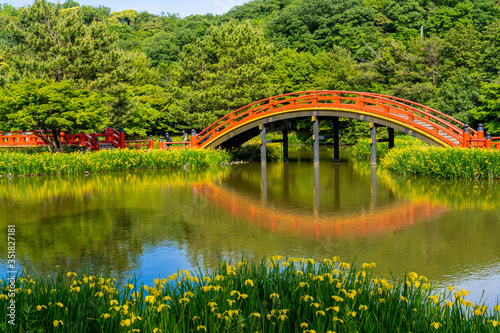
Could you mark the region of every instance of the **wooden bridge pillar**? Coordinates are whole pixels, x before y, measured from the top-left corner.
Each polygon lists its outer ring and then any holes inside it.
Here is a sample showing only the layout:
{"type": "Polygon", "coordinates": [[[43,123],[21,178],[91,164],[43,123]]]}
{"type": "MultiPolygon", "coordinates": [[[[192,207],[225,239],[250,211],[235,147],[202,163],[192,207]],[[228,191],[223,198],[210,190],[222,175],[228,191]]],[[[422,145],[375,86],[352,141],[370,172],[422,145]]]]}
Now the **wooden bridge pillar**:
{"type": "Polygon", "coordinates": [[[377,131],[376,128],[376,124],[372,122],[370,122],[370,128],[371,146],[370,145],[371,164],[372,166],[376,166],[377,162],[376,161],[376,141],[377,143],[376,135],[377,131]]]}
{"type": "Polygon", "coordinates": [[[341,194],[340,189],[340,168],[339,163],[334,163],[334,206],[335,210],[340,210],[341,204],[340,198],[341,194]]]}
{"type": "Polygon", "coordinates": [[[286,122],[285,127],[282,131],[282,137],[283,143],[282,141],[283,147],[283,160],[284,162],[288,162],[288,123],[287,124],[286,122]]]}
{"type": "Polygon", "coordinates": [[[259,125],[261,140],[261,164],[266,164],[267,160],[266,155],[266,129],[264,124],[260,125],[259,125]]]}
{"type": "Polygon", "coordinates": [[[262,163],[261,166],[261,199],[263,204],[266,205],[267,203],[267,167],[266,163],[262,163]]]}
{"type": "Polygon", "coordinates": [[[314,165],[318,165],[319,163],[319,122],[317,117],[313,115],[312,119],[313,123],[313,157],[314,165]]]}
{"type": "Polygon", "coordinates": [[[287,201],[291,200],[290,199],[289,177],[289,164],[287,163],[283,163],[283,177],[284,177],[283,181],[283,185],[284,199],[287,201]]]}
{"type": "Polygon", "coordinates": [[[316,164],[313,166],[314,170],[314,217],[318,216],[320,209],[320,179],[319,174],[320,176],[319,169],[319,164],[316,164]]]}
{"type": "Polygon", "coordinates": [[[394,147],[394,133],[395,133],[393,128],[388,127],[388,141],[389,149],[395,148],[394,147]]]}
{"type": "Polygon", "coordinates": [[[372,165],[370,172],[371,180],[371,209],[374,210],[377,204],[377,167],[372,165]]]}
{"type": "Polygon", "coordinates": [[[339,149],[340,145],[339,138],[339,118],[337,117],[335,117],[333,121],[334,139],[334,162],[339,162],[340,158],[339,157],[339,149]]]}

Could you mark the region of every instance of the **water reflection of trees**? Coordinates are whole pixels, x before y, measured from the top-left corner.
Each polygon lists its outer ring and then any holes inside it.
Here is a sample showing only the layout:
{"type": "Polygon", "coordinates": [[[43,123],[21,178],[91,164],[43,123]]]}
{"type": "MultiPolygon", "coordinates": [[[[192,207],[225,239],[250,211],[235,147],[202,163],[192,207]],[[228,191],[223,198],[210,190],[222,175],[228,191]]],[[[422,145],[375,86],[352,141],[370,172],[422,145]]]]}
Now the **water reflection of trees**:
{"type": "MultiPolygon", "coordinates": [[[[390,209],[391,205],[414,203],[453,209],[442,218],[429,217],[418,223],[376,234],[351,233],[346,237],[312,237],[278,228],[272,229],[252,222],[245,216],[231,213],[251,204],[262,204],[261,168],[259,164],[210,169],[204,172],[153,171],[81,177],[69,177],[0,179],[0,225],[17,224],[17,251],[35,270],[50,273],[56,265],[75,270],[88,266],[95,271],[117,274],[138,269],[140,259],[152,249],[164,247],[180,249],[193,267],[197,262],[203,267],[214,267],[222,257],[247,255],[259,258],[269,254],[325,256],[355,254],[359,261],[386,262],[391,257],[390,269],[396,273],[408,269],[439,278],[443,275],[443,266],[448,271],[459,271],[465,267],[475,268],[478,262],[486,267],[498,261],[500,220],[496,194],[499,190],[496,183],[458,182],[445,182],[414,179],[398,179],[377,170],[377,207],[372,207],[373,186],[371,182],[373,169],[362,165],[338,166],[339,174],[325,163],[320,166],[320,216],[342,214],[354,218],[365,212],[366,217],[378,209],[390,209]],[[228,192],[223,208],[201,189],[208,184],[228,192]],[[238,204],[231,207],[230,194],[239,198],[238,204]],[[348,204],[350,195],[355,204],[348,204]],[[465,209],[456,212],[456,207],[465,209]]],[[[287,210],[309,216],[314,223],[314,174],[312,166],[305,165],[306,171],[291,166],[285,183],[285,165],[277,163],[267,167],[268,203],[261,207],[268,212],[287,210]]],[[[0,237],[6,237],[5,228],[1,228],[0,237]]],[[[0,253],[2,258],[6,257],[4,248],[0,253]]]]}
{"type": "MultiPolygon", "coordinates": [[[[385,185],[393,190],[397,197],[414,201],[418,200],[449,208],[461,210],[474,210],[497,211],[500,206],[500,182],[492,180],[444,180],[422,177],[406,177],[393,175],[382,169],[377,169],[377,176],[385,185]]],[[[358,174],[366,176],[370,173],[370,165],[366,163],[355,162],[352,167],[358,174]]]]}
{"type": "MultiPolygon", "coordinates": [[[[0,197],[3,204],[0,209],[0,217],[1,225],[16,224],[16,251],[25,266],[36,272],[50,273],[57,265],[69,270],[86,269],[96,272],[106,272],[116,274],[136,269],[146,248],[156,246],[168,240],[175,242],[187,238],[181,224],[172,221],[181,221],[183,217],[178,208],[182,205],[184,214],[188,212],[193,200],[191,186],[200,181],[208,182],[220,179],[229,170],[221,168],[200,172],[170,171],[123,173],[82,177],[49,177],[4,179],[0,180],[0,197]]],[[[2,253],[2,258],[6,258],[6,253],[2,253]]]]}

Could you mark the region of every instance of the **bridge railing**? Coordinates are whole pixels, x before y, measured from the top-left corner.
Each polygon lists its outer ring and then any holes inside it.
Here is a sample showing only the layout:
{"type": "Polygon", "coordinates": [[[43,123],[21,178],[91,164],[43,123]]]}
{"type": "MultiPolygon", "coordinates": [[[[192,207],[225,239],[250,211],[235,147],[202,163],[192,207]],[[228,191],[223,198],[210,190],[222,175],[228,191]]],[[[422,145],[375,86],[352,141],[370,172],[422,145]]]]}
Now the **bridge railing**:
{"type": "Polygon", "coordinates": [[[422,110],[416,107],[407,105],[407,104],[375,95],[363,95],[366,107],[367,98],[373,107],[369,110],[373,113],[384,115],[396,115],[400,117],[406,117],[406,119],[395,119],[434,136],[440,136],[441,140],[446,142],[451,146],[461,146],[463,139],[463,129],[436,115],[431,114],[428,110],[422,110]],[[381,113],[376,109],[378,108],[384,112],[381,113]]]}
{"type": "MultiPolygon", "coordinates": [[[[374,92],[373,96],[379,96],[386,99],[397,101],[404,104],[411,106],[414,108],[422,110],[426,113],[435,115],[443,119],[459,128],[464,128],[465,124],[454,118],[439,111],[424,105],[414,102],[400,98],[392,96],[380,94],[375,94],[374,92]]],[[[476,135],[476,130],[471,129],[472,136],[475,137],[476,135]]]]}
{"type": "MultiPolygon", "coordinates": [[[[110,144],[117,148],[133,147],[138,148],[142,146],[148,147],[148,149],[152,149],[150,140],[125,140],[125,133],[116,130],[112,128],[106,128],[103,133],[90,133],[68,134],[62,132],[60,136],[61,143],[67,145],[75,145],[84,146],[92,150],[99,150],[99,144],[110,144]]],[[[14,146],[18,147],[29,146],[37,146],[46,145],[46,143],[38,136],[33,132],[18,132],[0,133],[0,146],[14,146]]],[[[50,132],[48,136],[52,136],[50,132]]]]}
{"type": "Polygon", "coordinates": [[[17,132],[13,132],[1,133],[0,131],[0,145],[5,146],[35,146],[41,144],[43,145],[45,143],[43,141],[31,132],[15,131],[17,132]]]}
{"type": "MultiPolygon", "coordinates": [[[[290,93],[272,97],[256,102],[236,110],[223,117],[203,130],[196,138],[195,145],[200,146],[211,139],[219,136],[244,123],[279,112],[295,109],[333,108],[337,109],[348,108],[352,110],[357,110],[388,117],[409,125],[434,136],[439,134],[441,139],[451,146],[461,146],[463,141],[463,134],[462,123],[436,110],[424,106],[420,104],[384,95],[369,93],[337,91],[304,91],[306,92],[290,93]]],[[[475,131],[471,132],[472,139],[476,137],[475,131]]]]}

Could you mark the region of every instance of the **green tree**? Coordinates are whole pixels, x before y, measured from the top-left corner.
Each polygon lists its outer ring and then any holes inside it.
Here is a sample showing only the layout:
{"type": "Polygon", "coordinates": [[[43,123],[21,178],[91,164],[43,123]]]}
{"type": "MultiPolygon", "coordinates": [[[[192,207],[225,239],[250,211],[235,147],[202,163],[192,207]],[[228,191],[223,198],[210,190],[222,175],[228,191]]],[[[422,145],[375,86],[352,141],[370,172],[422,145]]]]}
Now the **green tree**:
{"type": "Polygon", "coordinates": [[[274,58],[274,67],[271,73],[271,78],[273,83],[280,87],[280,92],[285,93],[310,90],[349,90],[353,88],[354,79],[357,75],[356,64],[347,50],[334,46],[330,52],[320,52],[316,54],[309,52],[300,52],[290,49],[285,49],[278,52],[274,58]]]}
{"type": "Polygon", "coordinates": [[[480,64],[482,59],[483,41],[482,34],[474,29],[472,25],[465,26],[459,23],[455,28],[451,29],[445,36],[446,43],[442,51],[442,56],[443,62],[441,67],[440,65],[441,76],[445,78],[453,74],[457,68],[464,68],[474,70],[480,64]]]}
{"type": "Polygon", "coordinates": [[[170,64],[179,60],[179,54],[185,45],[193,43],[198,39],[203,37],[210,33],[210,28],[215,21],[213,16],[208,14],[203,16],[199,15],[192,15],[182,20],[177,14],[168,14],[162,17],[165,27],[163,31],[158,31],[152,36],[145,39],[142,43],[141,50],[151,58],[152,64],[156,67],[162,64],[170,64]]]}
{"type": "MultiPolygon", "coordinates": [[[[125,83],[133,80],[130,74],[133,60],[115,47],[116,36],[107,35],[105,23],[96,21],[88,25],[83,24],[83,11],[77,7],[62,10],[61,5],[53,5],[43,0],[36,0],[33,5],[19,10],[19,20],[11,25],[12,29],[11,34],[17,43],[11,50],[13,55],[9,62],[11,69],[23,80],[17,88],[34,89],[35,92],[43,89],[39,85],[46,84],[48,90],[63,96],[70,96],[68,89],[75,89],[75,93],[89,91],[100,93],[112,92],[112,87],[119,82],[125,83]],[[36,90],[26,78],[43,79],[36,82],[36,90]],[[58,83],[65,84],[59,87],[58,83]]],[[[58,141],[60,131],[76,132],[84,128],[95,127],[93,122],[86,125],[80,124],[76,121],[56,122],[52,121],[48,122],[47,117],[53,119],[74,109],[64,110],[62,106],[70,104],[61,104],[50,112],[32,113],[30,117],[41,117],[32,121],[16,123],[14,118],[5,113],[4,117],[10,118],[10,123],[3,123],[4,130],[9,125],[18,128],[28,125],[22,130],[36,130],[40,128],[53,133],[52,137],[41,137],[48,140],[51,146],[60,151],[62,147],[58,141]]],[[[18,108],[4,109],[6,113],[19,115],[29,110],[20,103],[18,108]]],[[[55,104],[34,99],[32,102],[34,107],[46,108],[55,104]]],[[[92,99],[105,101],[109,99],[104,94],[100,99],[92,95],[92,99]]],[[[106,118],[101,118],[98,123],[103,126],[107,123],[106,118]]],[[[85,114],[94,108],[89,105],[90,110],[80,109],[81,114],[85,114]]],[[[75,119],[87,119],[84,117],[78,118],[75,114],[75,119]]],[[[82,102],[81,107],[87,107],[82,102]]]]}
{"type": "Polygon", "coordinates": [[[489,78],[495,77],[500,71],[500,56],[499,58],[500,50],[500,21],[498,21],[485,28],[483,32],[484,42],[484,47],[482,63],[483,71],[488,74],[489,78]]]}
{"type": "Polygon", "coordinates": [[[465,123],[469,123],[469,112],[477,106],[479,101],[481,82],[481,77],[480,73],[470,71],[464,68],[458,68],[455,72],[440,84],[435,93],[431,103],[433,107],[448,115],[449,115],[465,123]]]}
{"type": "Polygon", "coordinates": [[[80,5],[79,3],[72,0],[66,0],[62,5],[61,7],[64,9],[66,9],[74,7],[79,7],[80,5]]]}
{"type": "Polygon", "coordinates": [[[42,79],[26,79],[22,83],[12,84],[7,87],[0,88],[0,130],[5,131],[32,130],[54,151],[60,151],[64,148],[60,138],[60,132],[65,131],[73,132],[84,130],[96,130],[106,118],[106,102],[109,97],[86,89],[75,89],[69,81],[54,82],[42,79]]]}
{"type": "Polygon", "coordinates": [[[98,7],[88,6],[85,5],[80,7],[83,13],[83,19],[86,25],[90,24],[94,21],[103,21],[107,19],[110,14],[111,10],[109,7],[101,6],[98,7]]]}
{"type": "Polygon", "coordinates": [[[500,136],[500,77],[497,77],[495,81],[488,83],[483,83],[480,89],[479,101],[479,105],[470,112],[471,117],[475,120],[475,123],[483,123],[486,130],[496,136],[500,136]]]}
{"type": "Polygon", "coordinates": [[[180,61],[174,64],[174,68],[170,76],[170,90],[173,94],[173,101],[169,110],[171,115],[176,121],[198,129],[205,127],[226,114],[250,103],[273,95],[275,89],[271,84],[267,72],[271,66],[271,46],[265,38],[263,30],[254,26],[248,21],[241,23],[231,21],[218,27],[212,27],[210,35],[191,44],[186,45],[180,55],[180,61]]]}
{"type": "Polygon", "coordinates": [[[4,53],[4,52],[0,50],[0,87],[3,87],[6,83],[6,79],[8,75],[9,71],[9,67],[5,60],[4,53]]]}
{"type": "Polygon", "coordinates": [[[107,34],[104,22],[95,21],[88,26],[82,24],[82,12],[79,8],[61,9],[61,6],[48,3],[44,0],[36,0],[34,4],[26,9],[21,9],[18,23],[12,26],[14,35],[17,40],[17,44],[12,50],[14,56],[12,66],[18,70],[21,74],[54,80],[56,82],[64,80],[73,80],[77,86],[93,89],[104,89],[114,82],[121,81],[129,81],[133,78],[126,72],[132,62],[115,46],[116,36],[107,34]],[[129,60],[128,65],[125,60],[129,60]]]}
{"type": "Polygon", "coordinates": [[[225,18],[240,20],[240,21],[249,19],[250,20],[255,20],[268,19],[275,15],[286,7],[292,3],[292,0],[254,0],[246,3],[240,6],[236,6],[227,13],[222,16],[225,18]]]}
{"type": "Polygon", "coordinates": [[[376,38],[376,33],[373,25],[374,11],[371,7],[365,7],[362,0],[314,0],[310,1],[300,1],[286,6],[267,26],[272,33],[270,37],[277,49],[291,48],[300,51],[309,51],[315,53],[321,50],[327,51],[336,45],[348,50],[357,57],[361,57],[366,52],[365,42],[376,38]]]}

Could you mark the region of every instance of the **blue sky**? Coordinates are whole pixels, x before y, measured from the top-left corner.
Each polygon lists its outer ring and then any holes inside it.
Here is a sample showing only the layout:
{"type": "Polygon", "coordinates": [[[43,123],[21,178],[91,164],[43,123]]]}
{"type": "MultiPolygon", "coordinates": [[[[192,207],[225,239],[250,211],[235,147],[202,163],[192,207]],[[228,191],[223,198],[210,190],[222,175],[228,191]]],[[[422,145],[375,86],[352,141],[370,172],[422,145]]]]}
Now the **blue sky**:
{"type": "MultiPolygon", "coordinates": [[[[224,14],[236,5],[241,5],[250,0],[162,0],[110,0],[73,0],[82,5],[87,5],[96,6],[103,5],[111,8],[112,11],[120,11],[128,9],[133,9],[137,11],[146,11],[155,14],[160,14],[161,12],[178,13],[182,17],[194,14],[204,14],[208,13],[217,14],[224,14]]],[[[26,6],[32,4],[34,0],[0,0],[0,3],[7,3],[17,7],[26,6]]],[[[57,2],[57,0],[50,0],[50,2],[57,2]]],[[[66,0],[60,0],[61,4],[66,0]]]]}

